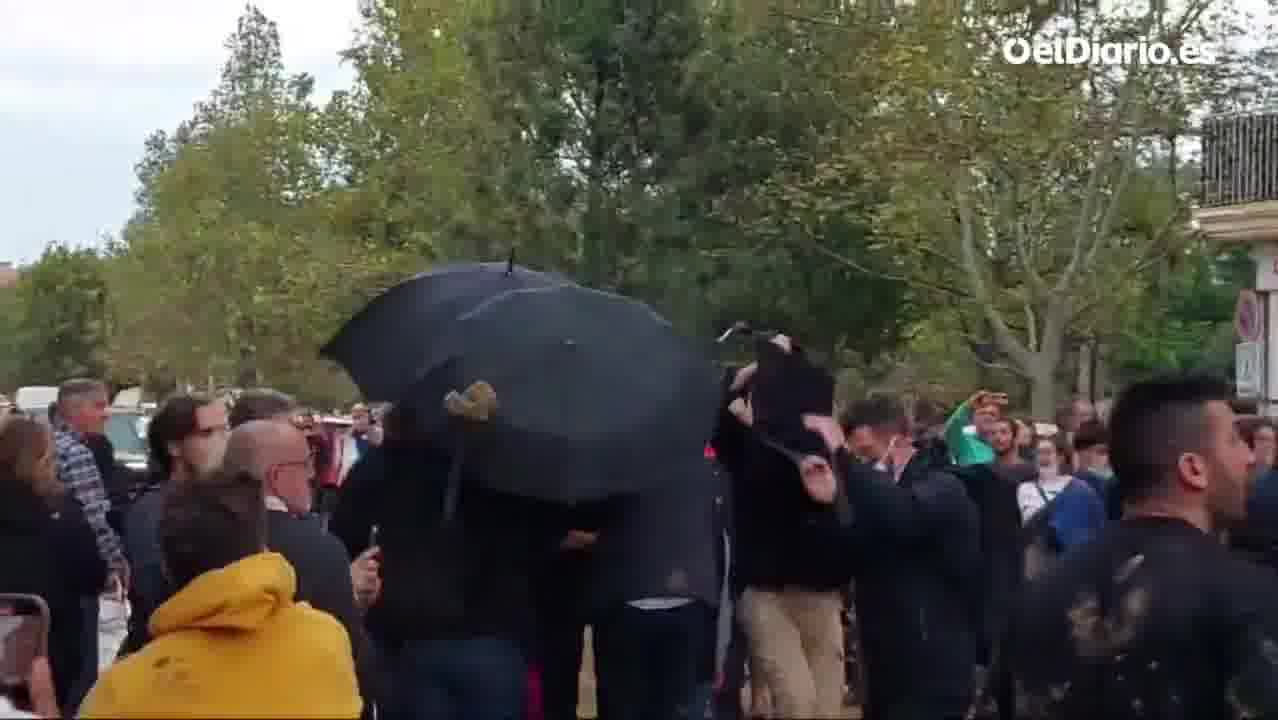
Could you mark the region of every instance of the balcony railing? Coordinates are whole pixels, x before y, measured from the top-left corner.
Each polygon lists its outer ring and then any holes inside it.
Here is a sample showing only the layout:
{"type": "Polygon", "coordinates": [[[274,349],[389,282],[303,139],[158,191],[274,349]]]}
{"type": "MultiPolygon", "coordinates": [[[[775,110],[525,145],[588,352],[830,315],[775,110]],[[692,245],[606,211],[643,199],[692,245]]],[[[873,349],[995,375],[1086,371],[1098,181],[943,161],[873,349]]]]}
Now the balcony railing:
{"type": "Polygon", "coordinates": [[[1202,130],[1202,150],[1201,207],[1218,207],[1265,201],[1278,200],[1278,112],[1272,113],[1226,116],[1205,119],[1202,130]]]}

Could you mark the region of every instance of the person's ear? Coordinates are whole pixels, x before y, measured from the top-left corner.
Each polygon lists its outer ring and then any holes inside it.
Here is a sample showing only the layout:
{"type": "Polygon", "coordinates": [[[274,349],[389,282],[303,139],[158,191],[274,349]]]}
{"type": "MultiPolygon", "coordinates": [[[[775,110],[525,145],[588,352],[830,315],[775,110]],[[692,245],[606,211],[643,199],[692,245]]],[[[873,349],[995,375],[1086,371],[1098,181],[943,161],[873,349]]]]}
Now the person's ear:
{"type": "Polygon", "coordinates": [[[1209,485],[1207,461],[1202,456],[1196,453],[1184,453],[1178,458],[1177,465],[1178,476],[1181,482],[1198,491],[1205,491],[1209,485]]]}

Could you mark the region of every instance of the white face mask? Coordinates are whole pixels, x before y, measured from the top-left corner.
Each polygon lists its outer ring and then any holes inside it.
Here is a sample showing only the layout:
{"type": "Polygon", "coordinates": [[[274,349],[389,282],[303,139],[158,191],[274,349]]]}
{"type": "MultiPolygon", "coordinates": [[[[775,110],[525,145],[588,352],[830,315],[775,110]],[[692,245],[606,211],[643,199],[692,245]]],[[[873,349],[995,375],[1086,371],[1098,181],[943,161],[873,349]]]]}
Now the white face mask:
{"type": "Polygon", "coordinates": [[[886,451],[875,464],[874,468],[881,472],[890,472],[893,468],[893,464],[890,460],[899,436],[893,436],[890,441],[886,451]]]}

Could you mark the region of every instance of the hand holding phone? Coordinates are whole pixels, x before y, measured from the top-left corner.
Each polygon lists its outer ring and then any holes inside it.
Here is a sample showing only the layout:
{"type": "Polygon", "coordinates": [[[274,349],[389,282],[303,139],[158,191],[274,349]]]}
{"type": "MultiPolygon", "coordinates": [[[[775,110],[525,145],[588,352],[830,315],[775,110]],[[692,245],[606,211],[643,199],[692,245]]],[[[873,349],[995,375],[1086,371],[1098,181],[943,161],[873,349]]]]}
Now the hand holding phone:
{"type": "Polygon", "coordinates": [[[50,614],[47,604],[38,595],[0,594],[0,688],[20,709],[33,710],[47,717],[52,702],[53,716],[56,716],[56,696],[52,694],[52,682],[47,661],[50,614]]]}

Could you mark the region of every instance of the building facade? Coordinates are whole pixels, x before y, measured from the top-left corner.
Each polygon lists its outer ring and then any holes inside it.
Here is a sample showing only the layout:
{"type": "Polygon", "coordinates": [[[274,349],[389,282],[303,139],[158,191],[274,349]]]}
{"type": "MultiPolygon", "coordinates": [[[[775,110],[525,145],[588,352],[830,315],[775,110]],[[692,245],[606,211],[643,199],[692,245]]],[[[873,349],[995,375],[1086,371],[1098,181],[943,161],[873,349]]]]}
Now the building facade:
{"type": "Polygon", "coordinates": [[[1224,243],[1244,244],[1250,247],[1257,266],[1254,295],[1244,294],[1239,303],[1236,378],[1240,397],[1257,401],[1265,415],[1278,415],[1278,112],[1212,117],[1203,122],[1202,181],[1198,208],[1194,214],[1195,225],[1210,239],[1224,243]]]}

